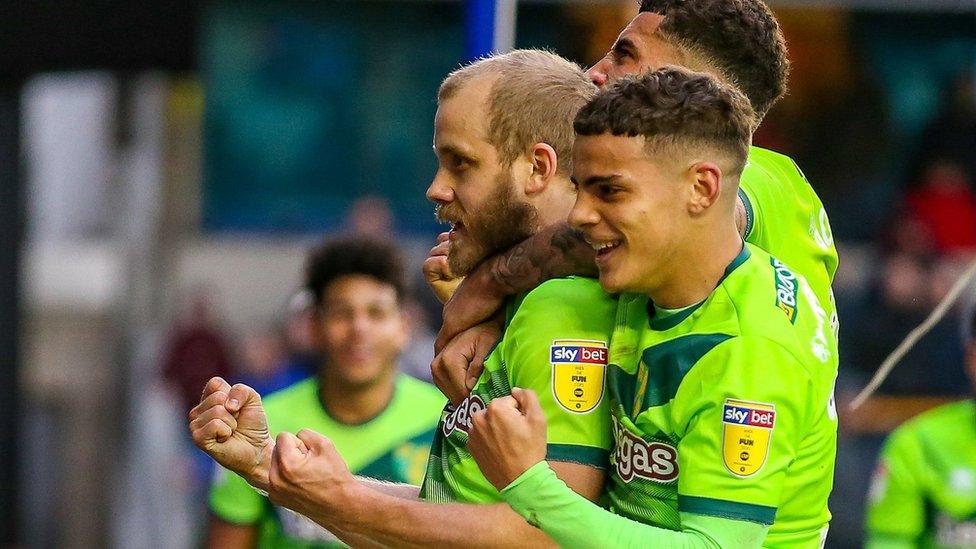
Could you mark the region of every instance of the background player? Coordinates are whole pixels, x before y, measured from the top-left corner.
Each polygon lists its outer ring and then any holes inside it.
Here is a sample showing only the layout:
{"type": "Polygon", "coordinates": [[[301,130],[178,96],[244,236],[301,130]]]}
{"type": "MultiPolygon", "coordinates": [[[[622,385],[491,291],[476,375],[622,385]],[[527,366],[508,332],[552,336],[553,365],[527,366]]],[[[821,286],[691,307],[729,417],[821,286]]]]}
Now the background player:
{"type": "MultiPolygon", "coordinates": [[[[387,481],[417,483],[422,479],[430,445],[444,399],[435,387],[397,372],[396,360],[407,339],[401,307],[404,289],[403,264],[394,245],[364,238],[350,238],[325,244],[309,254],[305,286],[315,295],[315,336],[323,357],[317,375],[267,397],[264,404],[270,434],[309,428],[328,435],[351,468],[358,473],[387,481]]],[[[238,476],[225,471],[218,475],[210,496],[210,507],[213,514],[208,540],[209,547],[306,547],[338,544],[337,539],[321,527],[286,509],[274,506],[238,476]]],[[[211,397],[211,403],[226,398],[230,387],[218,379],[210,383],[221,387],[211,397]]],[[[199,426],[209,420],[207,411],[197,408],[191,415],[199,426]]],[[[243,430],[234,436],[267,437],[268,433],[250,434],[243,430]]],[[[247,418],[239,417],[241,427],[247,418]]]]}
{"type": "MultiPolygon", "coordinates": [[[[539,51],[518,51],[477,62],[450,75],[440,87],[434,145],[440,167],[427,195],[439,205],[438,217],[454,224],[450,239],[453,267],[460,272],[540,229],[567,217],[576,195],[569,179],[574,114],[597,90],[579,67],[553,54],[539,51]]],[[[544,285],[511,308],[510,323],[475,393],[459,407],[446,409],[421,496],[432,502],[499,502],[500,495],[481,473],[465,448],[469,414],[495,397],[507,395],[513,383],[535,387],[546,395],[551,422],[549,456],[560,477],[581,494],[596,500],[602,491],[610,439],[609,415],[603,394],[607,344],[615,305],[594,280],[560,280],[544,285]]],[[[281,433],[271,455],[271,440],[259,438],[242,444],[242,452],[249,452],[254,461],[222,461],[257,486],[270,486],[271,499],[312,518],[346,540],[369,540],[392,545],[448,544],[470,546],[551,545],[551,541],[502,503],[486,505],[420,502],[417,486],[384,486],[355,479],[329,440],[307,430],[296,436],[281,433]]],[[[212,415],[227,420],[237,411],[218,404],[212,415]]],[[[205,448],[214,431],[195,432],[197,443],[205,448]]],[[[219,461],[225,457],[211,443],[209,452],[219,461]]],[[[242,386],[233,394],[254,394],[242,386]]],[[[235,432],[245,429],[238,418],[235,432]]]]}
{"type": "MultiPolygon", "coordinates": [[[[932,547],[971,547],[976,545],[976,423],[976,402],[967,400],[938,407],[911,420],[892,432],[885,444],[875,471],[868,497],[867,521],[868,549],[932,547]]],[[[961,323],[964,328],[965,370],[976,388],[976,308],[971,303],[962,314],[961,323]]]]}
{"type": "MultiPolygon", "coordinates": [[[[761,0],[690,0],[683,2],[644,0],[635,19],[623,30],[606,57],[591,68],[589,74],[599,86],[627,74],[638,74],[669,64],[697,69],[736,85],[747,96],[760,118],[785,92],[789,66],[784,39],[773,14],[761,0]]],[[[831,315],[835,331],[837,327],[830,285],[838,262],[826,212],[816,193],[790,158],[753,146],[741,180],[736,223],[745,240],[775,255],[805,277],[831,315]]],[[[564,223],[534,235],[504,255],[493,257],[469,273],[455,297],[445,305],[438,345],[443,345],[461,331],[489,317],[499,307],[504,295],[526,291],[547,278],[573,274],[594,275],[593,251],[564,223]]],[[[474,356],[473,366],[476,371],[489,346],[472,353],[469,335],[456,349],[450,348],[433,363],[436,383],[454,401],[464,397],[475,376],[467,371],[467,357],[474,356]]],[[[426,265],[429,279],[437,279],[436,271],[449,281],[453,276],[444,260],[433,257],[426,265]]]]}
{"type": "Polygon", "coordinates": [[[470,447],[483,471],[513,507],[564,546],[771,547],[822,547],[830,514],[827,510],[836,447],[836,415],[830,398],[838,361],[826,313],[805,280],[757,247],[743,243],[733,224],[737,183],[746,159],[754,117],[746,97],[708,76],[667,67],[636,80],[625,80],[598,95],[577,117],[574,177],[580,192],[570,220],[597,252],[601,286],[609,292],[634,292],[620,295],[608,376],[615,442],[609,491],[611,513],[572,494],[552,474],[544,460],[545,421],[532,391],[515,391],[516,398],[499,399],[474,416],[470,447]]]}

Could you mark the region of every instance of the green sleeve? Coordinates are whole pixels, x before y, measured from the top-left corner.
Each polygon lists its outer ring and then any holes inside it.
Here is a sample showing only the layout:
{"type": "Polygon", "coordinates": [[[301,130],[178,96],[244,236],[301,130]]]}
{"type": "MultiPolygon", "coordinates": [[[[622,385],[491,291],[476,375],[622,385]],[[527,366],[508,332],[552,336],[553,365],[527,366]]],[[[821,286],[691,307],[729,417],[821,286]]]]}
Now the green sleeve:
{"type": "Polygon", "coordinates": [[[211,487],[209,497],[209,505],[212,512],[223,521],[240,525],[258,524],[265,510],[266,500],[240,476],[218,466],[216,470],[214,481],[211,487]]]}
{"type": "Polygon", "coordinates": [[[548,282],[526,297],[506,330],[502,359],[508,370],[511,386],[534,390],[546,415],[548,426],[547,460],[579,463],[596,467],[606,467],[612,442],[609,407],[605,392],[607,346],[615,312],[615,301],[604,294],[595,281],[573,279],[548,282]],[[576,361],[563,357],[564,353],[575,353],[576,361]]]}
{"type": "Polygon", "coordinates": [[[650,526],[613,514],[575,493],[555,475],[546,462],[539,462],[502,491],[502,496],[511,507],[531,524],[541,529],[559,545],[566,548],[609,547],[652,547],[668,549],[714,548],[735,547],[741,548],[760,547],[769,528],[758,523],[681,513],[682,530],[676,531],[650,526]]]}
{"type": "Polygon", "coordinates": [[[912,547],[925,530],[925,505],[919,472],[925,460],[920,451],[921,445],[912,432],[903,428],[894,432],[886,442],[873,477],[868,497],[866,523],[870,541],[869,547],[912,547]]]}
{"type": "MultiPolygon", "coordinates": [[[[787,470],[797,456],[802,434],[810,423],[813,392],[811,378],[793,355],[777,343],[761,337],[740,336],[728,340],[715,347],[699,361],[682,383],[673,402],[671,411],[677,437],[679,462],[678,507],[680,512],[752,521],[771,526],[782,496],[787,470]]],[[[825,413],[828,399],[824,398],[823,407],[825,413]]]]}

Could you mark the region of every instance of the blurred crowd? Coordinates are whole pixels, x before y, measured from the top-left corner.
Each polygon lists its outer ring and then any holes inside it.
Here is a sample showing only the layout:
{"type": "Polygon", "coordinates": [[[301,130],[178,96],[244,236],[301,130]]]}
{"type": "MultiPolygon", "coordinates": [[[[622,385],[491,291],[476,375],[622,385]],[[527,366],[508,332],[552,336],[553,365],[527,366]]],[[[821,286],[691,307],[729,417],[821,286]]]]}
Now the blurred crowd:
{"type": "MultiPolygon", "coordinates": [[[[976,99],[973,73],[965,72],[957,77],[946,91],[942,109],[925,126],[918,139],[910,147],[906,184],[896,192],[873,248],[876,255],[861,271],[872,273],[863,292],[852,294],[836,290],[848,300],[840,303],[842,315],[842,349],[845,353],[844,370],[856,377],[868,377],[911,329],[920,324],[943,298],[976,255],[976,99]]],[[[903,395],[962,395],[970,393],[962,369],[962,349],[957,315],[949,315],[907,355],[882,388],[882,394],[903,395]]]]}

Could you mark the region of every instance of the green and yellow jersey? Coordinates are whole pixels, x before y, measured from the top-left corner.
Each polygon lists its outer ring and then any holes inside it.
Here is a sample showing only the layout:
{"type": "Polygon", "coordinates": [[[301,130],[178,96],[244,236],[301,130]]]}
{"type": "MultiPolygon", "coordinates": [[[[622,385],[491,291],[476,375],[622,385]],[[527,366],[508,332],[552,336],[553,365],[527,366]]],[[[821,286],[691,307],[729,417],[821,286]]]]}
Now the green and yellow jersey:
{"type": "Polygon", "coordinates": [[[838,258],[827,214],[820,199],[793,160],[786,156],[766,149],[751,146],[747,163],[740,179],[739,195],[746,209],[746,223],[745,240],[776,257],[805,278],[830,315],[836,333],[837,322],[831,284],[838,265],[838,258]]]}
{"type": "Polygon", "coordinates": [[[535,464],[501,492],[510,507],[563,547],[823,547],[830,515],[826,506],[833,479],[837,422],[832,390],[837,371],[836,343],[828,312],[807,283],[778,260],[746,243],[715,289],[703,302],[677,311],[656,310],[646,296],[621,294],[611,344],[607,380],[615,440],[608,491],[609,512],[567,489],[545,461],[535,464]]]}
{"type": "Polygon", "coordinates": [[[976,403],[971,400],[942,406],[922,414],[898,428],[890,435],[883,448],[868,497],[867,523],[868,539],[867,547],[875,549],[976,547],[976,403]]]}
{"type": "Polygon", "coordinates": [[[420,497],[435,502],[455,501],[481,503],[501,501],[499,493],[485,478],[466,448],[471,415],[495,398],[510,395],[512,386],[536,390],[548,421],[548,460],[605,467],[612,440],[607,401],[604,394],[608,339],[612,329],[616,301],[603,291],[596,280],[572,277],[548,281],[526,295],[508,303],[505,333],[485,361],[485,368],[468,398],[457,407],[448,406],[444,411],[432,450],[420,497]]]}
{"type": "Polygon", "coordinates": [[[714,292],[704,302],[670,315],[657,314],[646,295],[621,295],[612,339],[608,382],[615,439],[608,498],[613,511],[636,521],[669,529],[681,529],[683,513],[754,522],[770,527],[764,547],[819,547],[830,517],[826,506],[833,479],[837,422],[832,393],[838,362],[835,339],[828,313],[803,278],[792,273],[782,262],[747,243],[714,292]]]}
{"type": "MultiPolygon", "coordinates": [[[[271,437],[283,431],[296,432],[306,427],[329,437],[354,474],[395,482],[418,484],[422,479],[435,427],[445,400],[442,394],[433,386],[401,374],[397,379],[392,400],[378,416],[362,424],[348,425],[337,421],[330,416],[320,401],[318,379],[311,378],[268,396],[264,401],[271,437]]],[[[343,546],[332,534],[309,520],[284,508],[275,507],[237,475],[219,468],[209,498],[210,509],[219,519],[234,524],[259,526],[259,547],[291,548],[332,547],[343,546]]]]}

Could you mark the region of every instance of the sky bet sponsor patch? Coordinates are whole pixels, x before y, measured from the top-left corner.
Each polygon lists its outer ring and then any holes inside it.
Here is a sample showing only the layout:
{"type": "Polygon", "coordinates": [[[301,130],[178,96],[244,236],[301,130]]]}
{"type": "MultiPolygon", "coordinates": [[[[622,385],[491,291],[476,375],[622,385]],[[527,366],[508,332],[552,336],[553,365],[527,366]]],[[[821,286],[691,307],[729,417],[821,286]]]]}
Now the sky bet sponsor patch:
{"type": "Polygon", "coordinates": [[[723,408],[723,459],[726,467],[733,474],[740,477],[748,477],[758,472],[766,462],[770,438],[775,425],[775,405],[731,399],[726,399],[723,408]]]}
{"type": "Polygon", "coordinates": [[[604,381],[608,355],[607,342],[586,340],[554,340],[550,350],[550,360],[552,367],[552,391],[557,402],[568,411],[581,414],[590,412],[602,401],[604,390],[604,381]]]}

